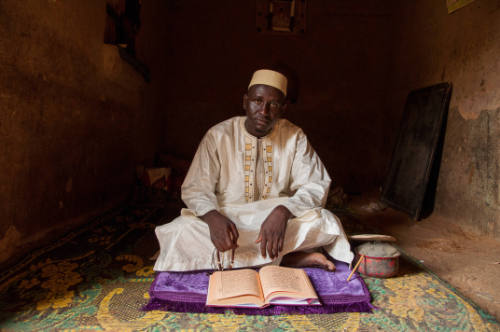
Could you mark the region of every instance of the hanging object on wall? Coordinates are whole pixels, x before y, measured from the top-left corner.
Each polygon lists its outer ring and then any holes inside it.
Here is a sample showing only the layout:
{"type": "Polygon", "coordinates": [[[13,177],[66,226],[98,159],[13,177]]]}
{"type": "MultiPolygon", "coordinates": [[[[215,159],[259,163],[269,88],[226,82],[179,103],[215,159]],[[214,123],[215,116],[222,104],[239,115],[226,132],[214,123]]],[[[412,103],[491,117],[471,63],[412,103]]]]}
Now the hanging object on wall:
{"type": "Polygon", "coordinates": [[[121,58],[131,65],[143,76],[146,81],[149,81],[149,69],[135,57],[135,40],[140,27],[140,16],[141,0],[106,0],[106,22],[104,34],[104,43],[116,45],[118,49],[121,58]]]}
{"type": "Polygon", "coordinates": [[[448,13],[451,13],[469,4],[475,0],[446,0],[447,3],[448,13]]]}
{"type": "Polygon", "coordinates": [[[104,38],[104,42],[108,44],[113,44],[125,47],[130,54],[135,54],[135,39],[140,27],[140,12],[141,4],[140,0],[106,0],[106,14],[107,12],[104,38]]]}
{"type": "Polygon", "coordinates": [[[256,0],[256,27],[258,32],[271,32],[289,34],[299,34],[305,32],[306,12],[305,14],[306,4],[306,0],[256,0]]]}

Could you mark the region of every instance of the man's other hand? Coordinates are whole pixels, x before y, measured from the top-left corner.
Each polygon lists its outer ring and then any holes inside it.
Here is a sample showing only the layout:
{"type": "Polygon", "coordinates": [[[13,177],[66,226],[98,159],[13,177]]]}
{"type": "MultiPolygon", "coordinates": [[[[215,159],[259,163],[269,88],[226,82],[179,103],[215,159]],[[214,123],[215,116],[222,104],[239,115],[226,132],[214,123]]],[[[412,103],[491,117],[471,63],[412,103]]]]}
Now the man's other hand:
{"type": "Polygon", "coordinates": [[[199,218],[206,222],[209,227],[211,240],[217,250],[223,252],[237,247],[237,242],[239,235],[238,231],[234,223],[230,219],[216,211],[217,210],[212,210],[199,218]]]}
{"type": "Polygon", "coordinates": [[[288,220],[293,217],[292,213],[283,205],[280,205],[273,209],[273,210],[264,221],[261,226],[260,233],[255,243],[260,243],[261,255],[266,258],[266,251],[270,258],[272,259],[276,258],[283,248],[285,233],[288,220]]]}

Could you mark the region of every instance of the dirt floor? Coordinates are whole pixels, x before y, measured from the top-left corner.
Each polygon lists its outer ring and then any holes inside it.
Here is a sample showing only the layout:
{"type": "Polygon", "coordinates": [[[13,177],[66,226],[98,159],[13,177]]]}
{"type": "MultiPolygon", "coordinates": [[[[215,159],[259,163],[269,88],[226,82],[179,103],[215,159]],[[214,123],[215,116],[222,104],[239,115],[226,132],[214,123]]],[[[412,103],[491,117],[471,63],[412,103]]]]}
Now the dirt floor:
{"type": "MultiPolygon", "coordinates": [[[[389,208],[382,208],[374,198],[354,198],[349,201],[348,209],[354,218],[347,218],[348,223],[353,221],[361,223],[367,229],[396,237],[398,246],[444,280],[453,286],[483,309],[500,320],[500,242],[487,237],[474,235],[463,230],[451,221],[439,216],[433,215],[423,220],[416,222],[405,214],[389,208]]],[[[349,235],[349,227],[353,226],[346,225],[346,231],[349,235]]]]}

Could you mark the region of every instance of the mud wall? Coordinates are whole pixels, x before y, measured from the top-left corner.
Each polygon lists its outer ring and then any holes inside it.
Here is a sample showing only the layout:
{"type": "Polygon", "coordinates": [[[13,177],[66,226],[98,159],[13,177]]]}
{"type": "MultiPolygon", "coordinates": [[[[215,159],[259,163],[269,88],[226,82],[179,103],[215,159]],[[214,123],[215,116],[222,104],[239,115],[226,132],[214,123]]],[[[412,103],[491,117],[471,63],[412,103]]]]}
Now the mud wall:
{"type": "Polygon", "coordinates": [[[135,165],[144,158],[152,155],[162,139],[153,107],[143,108],[145,84],[141,76],[119,58],[116,47],[103,44],[105,13],[105,2],[98,0],[74,1],[2,0],[0,4],[0,140],[0,262],[30,249],[32,245],[56,232],[75,226],[84,219],[80,218],[122,197],[129,192],[134,176],[135,165]]]}
{"type": "Polygon", "coordinates": [[[392,55],[393,63],[391,80],[392,90],[389,107],[393,114],[402,108],[408,91],[443,81],[452,82],[453,88],[440,175],[438,182],[435,213],[448,218],[471,232],[490,235],[500,239],[500,214],[499,169],[500,147],[500,2],[496,0],[478,0],[452,14],[447,14],[445,1],[425,0],[399,2],[394,16],[396,29],[395,44],[392,55]]]}
{"type": "Polygon", "coordinates": [[[391,1],[378,1],[374,0],[358,2],[321,0],[308,1],[306,33],[302,35],[288,35],[257,32],[255,20],[255,1],[219,1],[216,7],[212,2],[188,0],[184,1],[154,2],[154,12],[167,14],[162,18],[166,25],[158,30],[163,48],[158,47],[156,57],[163,60],[162,66],[157,67],[156,75],[166,78],[161,97],[166,114],[165,149],[190,159],[206,130],[218,122],[236,115],[243,115],[242,98],[254,70],[268,67],[288,69],[291,75],[298,83],[298,97],[285,116],[303,128],[328,169],[336,185],[342,185],[347,192],[360,192],[367,188],[379,185],[384,175],[384,167],[393,147],[386,144],[392,133],[387,130],[387,116],[384,111],[387,86],[391,37],[391,1]]]}

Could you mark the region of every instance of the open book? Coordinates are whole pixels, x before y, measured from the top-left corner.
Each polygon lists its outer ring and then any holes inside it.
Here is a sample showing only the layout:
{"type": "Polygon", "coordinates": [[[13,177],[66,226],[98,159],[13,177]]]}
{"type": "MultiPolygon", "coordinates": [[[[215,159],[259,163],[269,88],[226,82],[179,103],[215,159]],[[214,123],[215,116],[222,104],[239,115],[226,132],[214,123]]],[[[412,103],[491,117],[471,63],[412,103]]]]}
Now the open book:
{"type": "Polygon", "coordinates": [[[206,305],[211,306],[244,307],[264,307],[271,304],[288,305],[321,305],[314,289],[307,275],[304,270],[299,269],[276,266],[269,265],[261,268],[259,272],[252,269],[247,269],[223,271],[214,272],[210,277],[206,305]]]}

